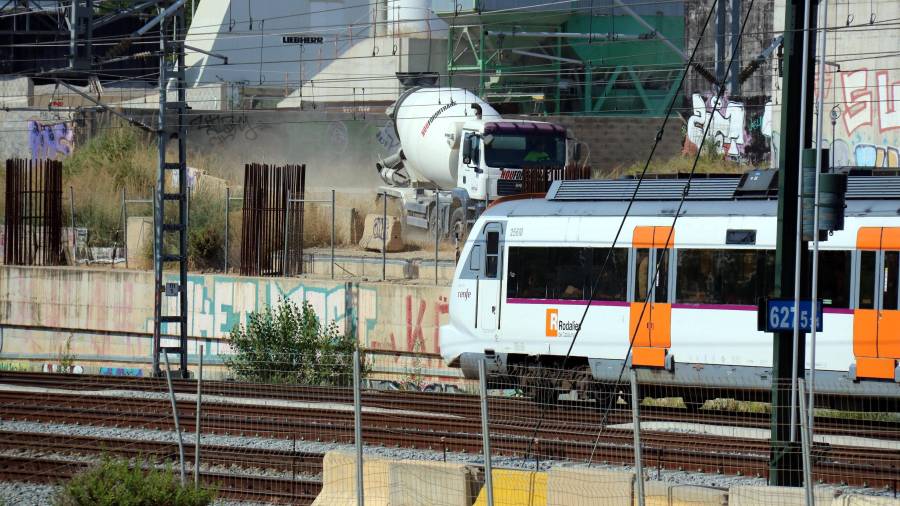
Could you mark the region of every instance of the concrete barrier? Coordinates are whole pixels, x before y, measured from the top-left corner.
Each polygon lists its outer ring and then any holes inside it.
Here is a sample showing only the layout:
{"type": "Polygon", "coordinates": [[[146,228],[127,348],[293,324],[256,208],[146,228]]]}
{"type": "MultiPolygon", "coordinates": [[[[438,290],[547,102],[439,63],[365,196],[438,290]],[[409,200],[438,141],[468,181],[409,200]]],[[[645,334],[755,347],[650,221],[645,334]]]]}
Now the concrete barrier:
{"type": "Polygon", "coordinates": [[[404,246],[399,218],[392,216],[387,216],[387,222],[386,226],[382,215],[372,214],[366,215],[362,237],[359,243],[360,247],[368,250],[381,251],[383,243],[387,252],[393,252],[402,251],[404,246]],[[385,236],[385,227],[387,236],[385,236]]]}
{"type": "MultiPolygon", "coordinates": [[[[696,486],[673,484],[653,480],[644,482],[645,506],[723,506],[728,505],[728,495],[726,490],[696,486]]],[[[637,504],[637,497],[635,491],[635,504],[637,504]]]]}
{"type": "MultiPolygon", "coordinates": [[[[494,499],[493,506],[547,506],[547,484],[548,480],[547,473],[543,472],[501,469],[494,469],[492,473],[494,499]]],[[[473,506],[487,506],[487,489],[483,486],[473,506]]]]}
{"type": "MultiPolygon", "coordinates": [[[[473,475],[465,465],[439,462],[413,461],[402,461],[371,457],[364,457],[363,473],[365,502],[367,506],[415,506],[419,505],[454,506],[468,506],[472,503],[473,475]]],[[[339,451],[327,452],[323,462],[323,485],[321,491],[312,506],[356,506],[356,457],[354,453],[339,451]]]]}
{"type": "MultiPolygon", "coordinates": [[[[805,506],[805,490],[801,487],[750,486],[734,486],[729,489],[729,506],[769,506],[773,505],[784,506],[805,506]]],[[[834,495],[832,489],[818,486],[815,490],[815,500],[817,504],[831,504],[834,495]]]]}
{"type": "Polygon", "coordinates": [[[602,504],[606,506],[632,506],[634,499],[634,473],[618,472],[598,469],[558,467],[548,471],[547,500],[547,506],[578,506],[586,504],[602,504]]]}
{"type": "Polygon", "coordinates": [[[402,461],[390,463],[389,485],[390,489],[387,505],[394,506],[430,505],[441,506],[468,506],[472,503],[473,491],[473,476],[468,467],[462,464],[422,461],[402,461]]]}
{"type": "Polygon", "coordinates": [[[900,499],[896,498],[877,496],[871,496],[856,494],[846,494],[833,499],[830,506],[900,506],[900,499]]]}
{"type": "Polygon", "coordinates": [[[322,477],[323,485],[321,491],[313,503],[313,506],[340,505],[356,505],[355,455],[348,453],[334,451],[326,453],[323,459],[323,473],[322,477]]]}

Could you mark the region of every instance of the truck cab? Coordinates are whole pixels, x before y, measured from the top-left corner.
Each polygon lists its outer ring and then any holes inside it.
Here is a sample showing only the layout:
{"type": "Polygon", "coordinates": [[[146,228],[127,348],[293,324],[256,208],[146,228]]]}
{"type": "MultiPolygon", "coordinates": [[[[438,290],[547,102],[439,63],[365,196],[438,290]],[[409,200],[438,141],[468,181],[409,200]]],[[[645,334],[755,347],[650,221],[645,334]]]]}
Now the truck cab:
{"type": "Polygon", "coordinates": [[[525,170],[564,168],[575,150],[570,148],[573,143],[564,127],[550,123],[519,120],[487,121],[468,121],[462,127],[457,169],[457,187],[465,190],[470,200],[487,201],[503,196],[519,193],[528,190],[523,185],[525,170]]]}

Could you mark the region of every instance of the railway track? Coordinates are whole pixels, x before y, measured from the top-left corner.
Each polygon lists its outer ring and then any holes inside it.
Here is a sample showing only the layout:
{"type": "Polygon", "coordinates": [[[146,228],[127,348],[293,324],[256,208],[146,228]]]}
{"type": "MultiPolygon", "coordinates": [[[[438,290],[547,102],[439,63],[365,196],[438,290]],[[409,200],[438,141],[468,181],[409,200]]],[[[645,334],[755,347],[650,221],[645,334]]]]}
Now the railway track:
{"type": "MultiPolygon", "coordinates": [[[[365,389],[362,396],[363,405],[370,408],[417,411],[466,417],[480,416],[480,401],[476,395],[365,389]]],[[[271,385],[225,381],[203,381],[203,396],[241,397],[302,402],[352,404],[353,396],[351,387],[271,385]]],[[[0,384],[66,389],[71,391],[90,390],[131,390],[141,392],[167,393],[165,381],[153,378],[143,378],[12,372],[2,371],[0,375],[0,384]]],[[[491,414],[494,419],[520,420],[527,423],[541,417],[549,421],[558,421],[570,424],[595,424],[601,414],[592,403],[577,401],[562,401],[556,406],[544,409],[525,398],[507,398],[497,397],[491,399],[491,414]]],[[[715,410],[688,410],[681,408],[642,406],[642,421],[665,421],[768,429],[770,420],[768,413],[761,413],[715,410]]],[[[815,420],[817,434],[850,435],[880,439],[900,440],[900,422],[867,421],[864,427],[848,425],[831,417],[817,416],[815,420]]],[[[631,422],[630,407],[623,404],[609,412],[606,420],[609,425],[631,422]]],[[[196,381],[173,379],[175,393],[192,394],[196,393],[196,381]]]]}
{"type": "MultiPolygon", "coordinates": [[[[353,413],[346,405],[352,403],[350,389],[311,387],[280,387],[276,390],[224,382],[204,382],[204,399],[233,392],[243,404],[230,404],[218,400],[203,403],[203,433],[343,443],[353,443],[353,413]],[[257,400],[292,401],[293,405],[261,405],[257,400]]],[[[564,403],[543,412],[526,399],[491,398],[491,437],[493,450],[500,455],[545,460],[588,461],[630,465],[633,457],[631,429],[616,426],[631,421],[630,413],[615,411],[610,414],[606,428],[598,425],[599,413],[578,403],[564,403]]],[[[367,445],[477,453],[481,451],[480,414],[476,396],[453,394],[366,391],[363,397],[363,437],[367,445]]],[[[0,402],[5,405],[3,419],[172,430],[170,407],[166,398],[150,399],[86,395],[88,390],[112,390],[159,391],[159,381],[115,378],[65,377],[32,374],[13,377],[13,384],[60,388],[60,379],[73,378],[80,385],[71,394],[0,391],[0,402]]],[[[643,430],[643,450],[647,467],[766,477],[768,473],[769,441],[743,437],[728,437],[643,430]]],[[[897,486],[900,451],[886,449],[820,444],[814,447],[815,477],[825,482],[890,488],[897,486]]],[[[694,411],[666,408],[643,409],[642,421],[686,422],[762,429],[769,423],[766,414],[694,411]]],[[[878,435],[887,441],[898,441],[897,423],[871,422],[863,433],[855,427],[852,435],[878,435]]],[[[184,431],[194,431],[194,402],[182,399],[178,404],[184,431]]],[[[817,420],[817,429],[845,436],[852,429],[833,420],[817,420]]],[[[196,382],[177,382],[176,391],[194,393],[196,382]]],[[[278,465],[270,460],[260,460],[261,465],[278,465]]],[[[3,372],[0,383],[11,383],[3,372]]]]}

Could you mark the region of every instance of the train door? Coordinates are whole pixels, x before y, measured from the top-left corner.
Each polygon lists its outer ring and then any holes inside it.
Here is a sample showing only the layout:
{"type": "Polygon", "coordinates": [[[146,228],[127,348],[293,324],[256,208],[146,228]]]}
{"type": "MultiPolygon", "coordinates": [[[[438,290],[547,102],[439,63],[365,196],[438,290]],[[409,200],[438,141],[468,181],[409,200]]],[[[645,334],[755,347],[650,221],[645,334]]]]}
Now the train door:
{"type": "Polygon", "coordinates": [[[634,342],[632,348],[632,364],[636,366],[665,367],[668,350],[671,346],[671,299],[672,293],[670,269],[674,256],[674,250],[670,247],[674,241],[671,232],[671,227],[636,227],[634,232],[632,257],[633,265],[633,296],[630,309],[629,339],[634,335],[634,342]],[[670,248],[664,247],[668,238],[670,248]]]}
{"type": "Polygon", "coordinates": [[[853,332],[853,350],[855,358],[855,374],[857,378],[900,380],[898,365],[900,358],[900,227],[864,227],[859,230],[857,239],[856,292],[853,332]]]}
{"type": "Polygon", "coordinates": [[[478,241],[482,243],[483,259],[481,277],[477,285],[477,299],[478,303],[476,328],[484,332],[493,334],[499,329],[501,305],[503,264],[503,224],[498,222],[489,222],[485,226],[478,241]]]}

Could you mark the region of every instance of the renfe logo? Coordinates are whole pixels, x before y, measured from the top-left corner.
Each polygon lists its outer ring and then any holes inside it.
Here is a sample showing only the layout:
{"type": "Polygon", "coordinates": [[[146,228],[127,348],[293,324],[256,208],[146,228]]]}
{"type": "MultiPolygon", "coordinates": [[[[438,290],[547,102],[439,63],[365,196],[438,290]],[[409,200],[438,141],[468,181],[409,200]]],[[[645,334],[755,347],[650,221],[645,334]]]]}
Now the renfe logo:
{"type": "Polygon", "coordinates": [[[558,337],[559,322],[558,309],[552,308],[548,308],[546,311],[546,337],[558,337]]]}

